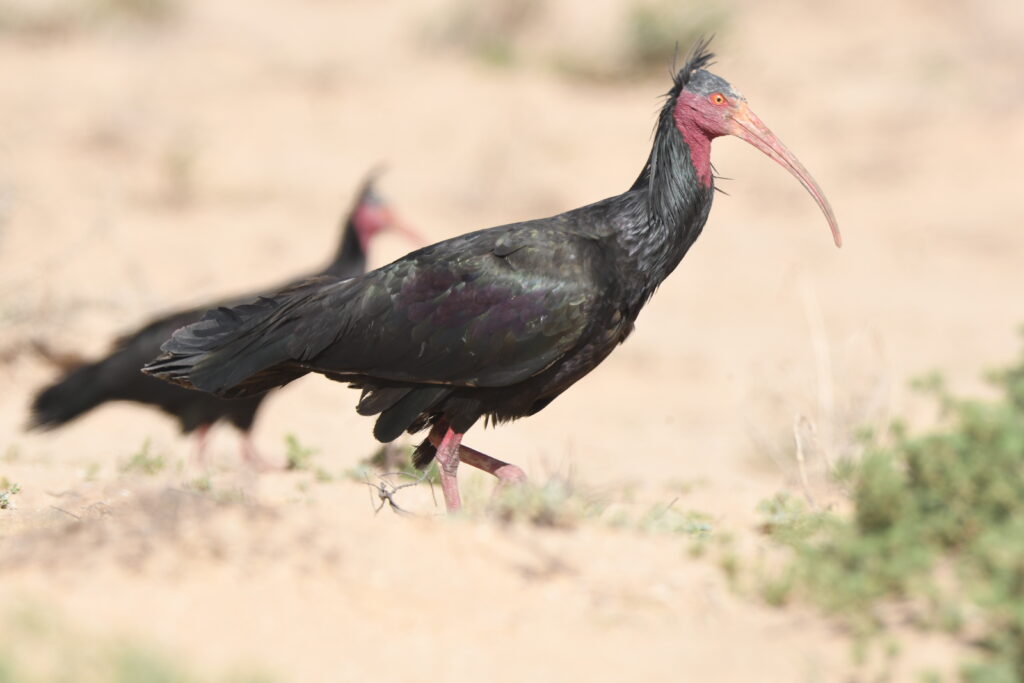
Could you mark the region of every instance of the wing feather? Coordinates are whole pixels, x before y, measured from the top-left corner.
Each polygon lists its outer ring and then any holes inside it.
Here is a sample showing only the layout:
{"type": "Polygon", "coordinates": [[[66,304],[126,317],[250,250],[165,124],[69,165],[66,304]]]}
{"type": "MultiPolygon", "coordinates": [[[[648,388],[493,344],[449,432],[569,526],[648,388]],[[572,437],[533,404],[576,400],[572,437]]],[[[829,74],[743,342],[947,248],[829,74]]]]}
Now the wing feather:
{"type": "Polygon", "coordinates": [[[512,385],[544,370],[575,346],[586,332],[600,293],[586,252],[593,247],[585,240],[544,239],[518,234],[518,245],[501,241],[501,256],[494,252],[494,239],[474,250],[472,242],[449,258],[438,258],[429,249],[358,279],[357,291],[339,291],[336,297],[326,296],[322,303],[325,313],[336,306],[343,312],[334,330],[320,330],[320,342],[303,347],[305,367],[318,372],[362,374],[386,380],[487,387],[512,385]]]}

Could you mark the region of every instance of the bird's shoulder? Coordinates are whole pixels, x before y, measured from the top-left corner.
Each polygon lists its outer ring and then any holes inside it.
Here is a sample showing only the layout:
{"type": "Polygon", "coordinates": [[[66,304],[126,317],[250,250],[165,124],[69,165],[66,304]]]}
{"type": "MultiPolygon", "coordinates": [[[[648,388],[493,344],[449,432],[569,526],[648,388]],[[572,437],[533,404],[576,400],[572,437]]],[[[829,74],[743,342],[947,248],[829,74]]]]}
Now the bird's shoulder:
{"type": "Polygon", "coordinates": [[[379,275],[386,279],[406,280],[411,277],[428,277],[433,273],[448,273],[476,279],[482,276],[529,280],[529,276],[564,280],[578,283],[589,276],[603,260],[603,246],[599,237],[593,230],[582,229],[568,214],[548,218],[504,225],[468,233],[422,248],[381,269],[379,275]]]}

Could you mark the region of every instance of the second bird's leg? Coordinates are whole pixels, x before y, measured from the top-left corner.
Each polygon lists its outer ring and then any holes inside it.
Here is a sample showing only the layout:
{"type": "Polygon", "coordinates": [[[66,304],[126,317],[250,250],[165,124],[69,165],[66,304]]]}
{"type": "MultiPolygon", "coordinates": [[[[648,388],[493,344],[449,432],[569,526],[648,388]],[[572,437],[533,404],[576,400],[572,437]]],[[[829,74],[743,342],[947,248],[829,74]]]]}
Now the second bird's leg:
{"type": "Polygon", "coordinates": [[[254,440],[248,431],[242,431],[240,439],[241,443],[240,450],[243,461],[254,470],[258,472],[265,472],[274,469],[272,465],[262,458],[255,446],[254,440]]]}
{"type": "Polygon", "coordinates": [[[435,446],[436,452],[435,457],[437,461],[442,490],[448,512],[454,512],[461,509],[461,501],[457,479],[457,472],[460,460],[460,445],[462,434],[456,433],[444,423],[438,423],[432,429],[429,436],[430,442],[435,446]]]}
{"type": "Polygon", "coordinates": [[[196,430],[196,441],[195,460],[200,467],[204,469],[208,469],[208,464],[206,454],[206,450],[211,424],[200,424],[196,430]]]}

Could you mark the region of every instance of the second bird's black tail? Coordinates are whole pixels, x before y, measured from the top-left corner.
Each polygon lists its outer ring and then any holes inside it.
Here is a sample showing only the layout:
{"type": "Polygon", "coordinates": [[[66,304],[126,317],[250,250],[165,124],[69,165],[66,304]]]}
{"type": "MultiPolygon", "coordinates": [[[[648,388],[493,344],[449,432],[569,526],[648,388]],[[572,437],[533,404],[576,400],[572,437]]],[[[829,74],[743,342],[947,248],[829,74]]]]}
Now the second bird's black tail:
{"type": "Polygon", "coordinates": [[[104,377],[106,368],[103,361],[95,363],[85,364],[71,370],[60,379],[38,393],[32,403],[29,427],[33,429],[51,429],[61,426],[111,399],[104,377]]]}

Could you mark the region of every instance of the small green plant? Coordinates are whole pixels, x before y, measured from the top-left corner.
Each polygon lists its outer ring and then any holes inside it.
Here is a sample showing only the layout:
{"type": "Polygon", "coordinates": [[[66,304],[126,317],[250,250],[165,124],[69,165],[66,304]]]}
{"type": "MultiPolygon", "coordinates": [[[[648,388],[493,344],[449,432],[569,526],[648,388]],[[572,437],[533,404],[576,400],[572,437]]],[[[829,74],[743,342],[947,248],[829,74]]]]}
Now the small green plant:
{"type": "Polygon", "coordinates": [[[119,469],[124,474],[154,475],[164,470],[166,466],[166,461],[163,455],[159,454],[155,454],[151,452],[151,441],[147,438],[143,443],[140,450],[121,463],[119,469]]]}
{"type": "Polygon", "coordinates": [[[84,481],[93,481],[97,480],[102,469],[100,464],[96,462],[91,462],[84,467],[83,474],[84,481]]]}
{"type": "Polygon", "coordinates": [[[635,527],[640,530],[648,533],[682,535],[697,538],[703,538],[709,536],[712,532],[711,518],[706,514],[694,511],[682,511],[675,509],[672,503],[667,506],[655,506],[637,520],[635,527]]]}
{"type": "Polygon", "coordinates": [[[498,519],[505,522],[525,522],[539,526],[567,529],[576,527],[582,520],[600,517],[607,505],[597,497],[583,490],[568,478],[556,476],[539,485],[526,482],[497,491],[492,501],[490,512],[498,519]]]}
{"type": "Polygon", "coordinates": [[[302,445],[295,434],[290,433],[285,436],[286,450],[286,470],[307,470],[311,469],[312,457],[319,453],[319,449],[312,448],[302,445]]]}
{"type": "Polygon", "coordinates": [[[343,471],[341,476],[345,479],[356,482],[364,483],[368,481],[375,472],[374,468],[363,461],[354,466],[343,471]]]}
{"type": "Polygon", "coordinates": [[[187,489],[200,493],[209,493],[213,490],[211,477],[208,475],[204,475],[190,481],[186,485],[187,489]]]}
{"type": "Polygon", "coordinates": [[[358,466],[365,470],[374,469],[383,473],[399,473],[407,476],[410,480],[422,478],[424,483],[439,484],[439,477],[435,463],[432,461],[425,470],[419,470],[413,464],[414,447],[391,443],[382,445],[375,453],[361,462],[358,466]]]}
{"type": "Polygon", "coordinates": [[[853,507],[850,515],[812,512],[795,499],[779,497],[762,505],[765,532],[793,552],[789,563],[762,584],[762,595],[774,605],[804,597],[839,617],[863,635],[880,634],[884,631],[886,610],[897,600],[920,627],[968,636],[978,655],[960,672],[965,681],[1024,681],[1024,378],[1024,356],[1016,366],[992,375],[1002,397],[991,401],[962,399],[951,394],[937,375],[918,382],[916,387],[932,395],[943,413],[940,426],[916,436],[897,423],[884,438],[869,436],[864,457],[847,471],[853,507]]]}
{"type": "Polygon", "coordinates": [[[17,483],[11,482],[5,477],[0,478],[0,510],[9,509],[13,508],[13,504],[11,497],[17,494],[21,491],[21,486],[17,483]]]}
{"type": "Polygon", "coordinates": [[[721,4],[707,3],[699,7],[674,0],[639,0],[630,7],[625,25],[626,45],[624,70],[630,73],[659,71],[663,72],[667,65],[671,65],[677,51],[687,49],[702,37],[722,32],[729,16],[721,4]]]}
{"type": "Polygon", "coordinates": [[[817,531],[826,520],[826,516],[812,511],[803,500],[787,493],[780,493],[770,499],[761,502],[757,508],[763,519],[760,529],[763,533],[773,536],[776,540],[790,544],[796,544],[805,540],[812,534],[817,531]]]}

